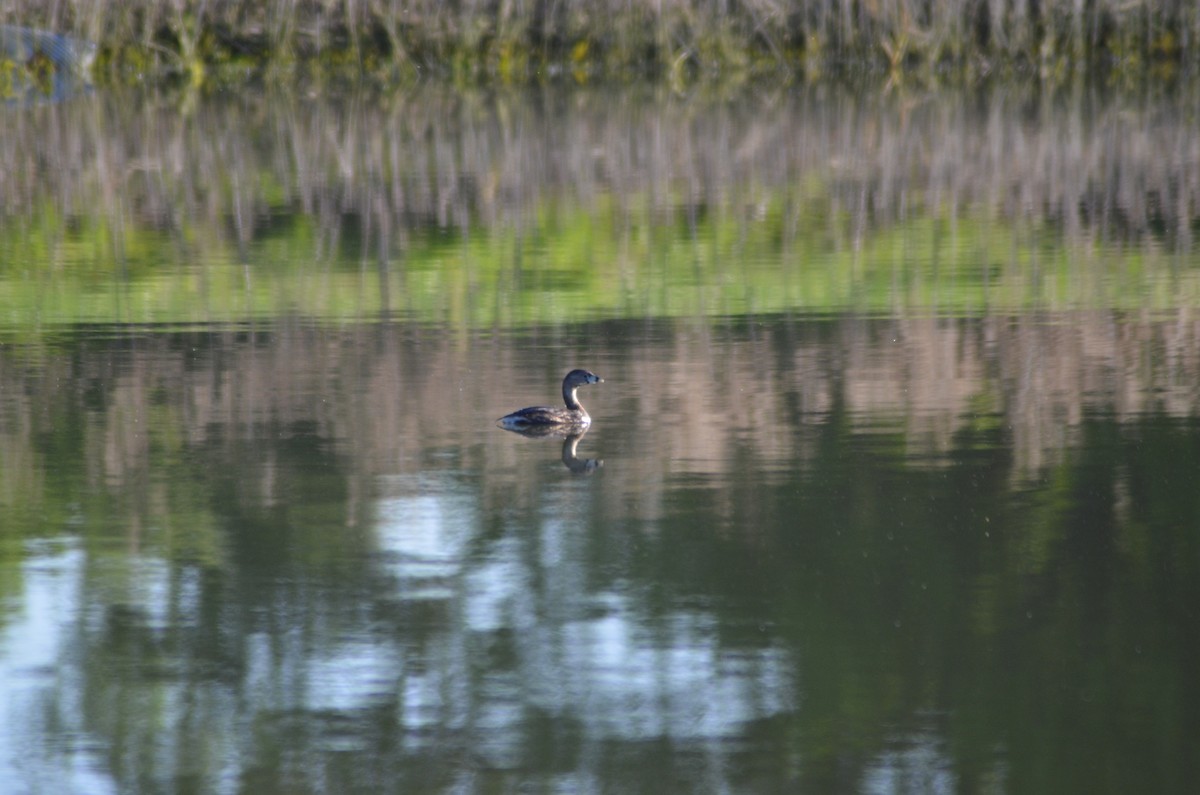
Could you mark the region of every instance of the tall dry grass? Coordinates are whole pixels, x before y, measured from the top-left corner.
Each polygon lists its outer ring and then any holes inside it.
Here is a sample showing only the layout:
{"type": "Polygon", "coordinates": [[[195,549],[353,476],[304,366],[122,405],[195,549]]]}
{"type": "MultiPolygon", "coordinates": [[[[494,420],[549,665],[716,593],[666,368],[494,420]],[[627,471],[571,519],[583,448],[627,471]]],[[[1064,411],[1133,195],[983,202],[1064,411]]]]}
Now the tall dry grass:
{"type": "Polygon", "coordinates": [[[1009,66],[1036,68],[1049,75],[1114,63],[1125,69],[1160,64],[1195,66],[1200,58],[1200,5],[1188,0],[1153,2],[1053,0],[808,0],[454,0],[167,0],[2,0],[0,23],[43,27],[100,42],[111,63],[133,66],[214,64],[231,61],[278,65],[319,58],[326,64],[439,70],[459,75],[518,77],[550,69],[572,70],[579,75],[653,72],[675,76],[749,69],[809,70],[815,73],[853,63],[895,69],[957,65],[982,73],[1009,66]]]}

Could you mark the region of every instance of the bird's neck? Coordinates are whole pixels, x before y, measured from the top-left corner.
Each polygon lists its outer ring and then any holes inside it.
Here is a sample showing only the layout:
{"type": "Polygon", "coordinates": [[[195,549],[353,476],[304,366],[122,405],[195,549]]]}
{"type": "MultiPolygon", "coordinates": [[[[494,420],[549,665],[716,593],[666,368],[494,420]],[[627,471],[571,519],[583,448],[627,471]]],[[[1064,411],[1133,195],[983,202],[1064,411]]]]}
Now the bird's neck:
{"type": "Polygon", "coordinates": [[[563,386],[563,397],[567,408],[571,410],[583,411],[583,407],[577,398],[577,387],[570,388],[563,386]]]}

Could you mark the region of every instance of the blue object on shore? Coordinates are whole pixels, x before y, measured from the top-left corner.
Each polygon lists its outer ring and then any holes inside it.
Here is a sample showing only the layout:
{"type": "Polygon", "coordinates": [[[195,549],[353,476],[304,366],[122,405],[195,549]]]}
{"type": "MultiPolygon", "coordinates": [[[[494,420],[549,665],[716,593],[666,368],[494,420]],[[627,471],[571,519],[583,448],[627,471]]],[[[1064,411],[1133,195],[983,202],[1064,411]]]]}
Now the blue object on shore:
{"type": "Polygon", "coordinates": [[[4,95],[0,99],[9,101],[46,100],[60,100],[77,93],[90,82],[90,71],[96,57],[97,47],[93,42],[51,32],[27,27],[0,25],[0,64],[7,79],[2,82],[4,95]]]}

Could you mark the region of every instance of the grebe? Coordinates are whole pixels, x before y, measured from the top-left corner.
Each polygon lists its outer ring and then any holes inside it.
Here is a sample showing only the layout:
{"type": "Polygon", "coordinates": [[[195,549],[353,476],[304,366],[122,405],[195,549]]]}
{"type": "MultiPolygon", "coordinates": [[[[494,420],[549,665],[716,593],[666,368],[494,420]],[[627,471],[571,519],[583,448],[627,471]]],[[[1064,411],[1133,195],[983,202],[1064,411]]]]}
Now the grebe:
{"type": "Polygon", "coordinates": [[[527,429],[535,426],[586,427],[590,425],[591,419],[586,410],[577,398],[576,391],[580,386],[604,382],[601,378],[586,370],[576,369],[569,372],[564,379],[562,386],[562,394],[566,407],[528,407],[509,414],[496,421],[499,426],[511,430],[527,429]]]}

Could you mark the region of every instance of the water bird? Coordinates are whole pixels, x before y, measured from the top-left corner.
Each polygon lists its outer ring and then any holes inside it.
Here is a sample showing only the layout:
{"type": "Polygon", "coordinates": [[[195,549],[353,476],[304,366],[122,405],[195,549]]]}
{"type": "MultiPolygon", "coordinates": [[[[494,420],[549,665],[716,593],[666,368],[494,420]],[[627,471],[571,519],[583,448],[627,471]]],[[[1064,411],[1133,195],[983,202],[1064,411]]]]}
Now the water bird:
{"type": "Polygon", "coordinates": [[[504,416],[497,420],[497,425],[508,430],[523,430],[535,427],[564,427],[585,428],[590,425],[591,418],[577,396],[577,389],[581,386],[603,382],[603,379],[591,372],[581,369],[573,369],[565,376],[562,386],[562,393],[566,408],[538,406],[524,408],[504,416]]]}

